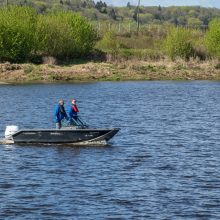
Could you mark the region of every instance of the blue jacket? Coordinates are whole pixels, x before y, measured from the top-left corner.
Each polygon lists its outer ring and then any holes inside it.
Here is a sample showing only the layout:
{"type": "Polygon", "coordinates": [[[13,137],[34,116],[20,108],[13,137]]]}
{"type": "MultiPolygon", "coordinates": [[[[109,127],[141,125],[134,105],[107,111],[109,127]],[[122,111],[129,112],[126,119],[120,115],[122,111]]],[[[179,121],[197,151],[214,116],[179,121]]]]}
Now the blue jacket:
{"type": "Polygon", "coordinates": [[[69,118],[77,117],[78,108],[76,106],[77,111],[75,111],[72,104],[71,104],[68,109],[69,118]]]}
{"type": "Polygon", "coordinates": [[[58,104],[55,110],[55,119],[56,123],[61,122],[65,117],[68,121],[68,116],[67,115],[64,106],[63,108],[63,112],[60,105],[58,104]]]}

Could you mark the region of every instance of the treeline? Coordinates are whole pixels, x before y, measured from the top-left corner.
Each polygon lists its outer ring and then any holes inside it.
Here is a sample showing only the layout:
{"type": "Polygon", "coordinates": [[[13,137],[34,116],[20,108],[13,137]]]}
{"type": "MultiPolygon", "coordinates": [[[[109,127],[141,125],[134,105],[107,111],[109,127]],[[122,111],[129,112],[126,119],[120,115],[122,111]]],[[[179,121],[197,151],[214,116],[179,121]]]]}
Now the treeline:
{"type": "MultiPolygon", "coordinates": [[[[97,1],[95,2],[91,0],[25,0],[8,0],[9,5],[13,5],[28,6],[35,8],[38,12],[43,14],[61,10],[80,12],[84,16],[92,20],[97,21],[101,21],[124,22],[128,22],[132,23],[137,21],[137,16],[138,8],[128,2],[126,7],[113,7],[106,4],[105,1],[97,1]]],[[[147,7],[141,6],[139,10],[140,14],[139,16],[140,24],[144,25],[149,24],[161,24],[168,23],[176,25],[187,26],[207,26],[211,20],[215,18],[220,17],[220,9],[214,8],[205,8],[198,6],[183,6],[179,7],[175,6],[169,7],[163,7],[159,6],[151,7],[147,7]]],[[[6,0],[0,0],[1,6],[5,5],[6,0]]]]}
{"type": "Polygon", "coordinates": [[[52,56],[61,59],[80,57],[87,55],[93,48],[97,39],[97,34],[92,25],[83,17],[78,14],[70,12],[57,12],[45,14],[38,14],[34,8],[18,6],[11,6],[9,7],[0,9],[0,61],[22,62],[38,58],[40,59],[44,56],[52,56]]]}

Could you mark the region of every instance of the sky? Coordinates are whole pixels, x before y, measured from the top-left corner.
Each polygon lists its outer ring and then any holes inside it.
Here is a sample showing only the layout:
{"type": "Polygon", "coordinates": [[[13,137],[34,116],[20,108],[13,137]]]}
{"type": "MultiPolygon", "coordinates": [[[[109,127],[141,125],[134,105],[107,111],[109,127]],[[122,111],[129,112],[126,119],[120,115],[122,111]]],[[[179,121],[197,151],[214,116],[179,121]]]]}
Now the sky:
{"type": "MultiPolygon", "coordinates": [[[[150,6],[159,6],[157,5],[166,6],[172,6],[174,5],[179,6],[183,6],[187,5],[191,6],[193,5],[207,7],[213,7],[220,8],[220,0],[181,0],[141,0],[141,5],[150,6]]],[[[133,5],[137,5],[138,0],[102,0],[105,1],[107,4],[117,6],[122,6],[126,5],[128,1],[133,5]]]]}

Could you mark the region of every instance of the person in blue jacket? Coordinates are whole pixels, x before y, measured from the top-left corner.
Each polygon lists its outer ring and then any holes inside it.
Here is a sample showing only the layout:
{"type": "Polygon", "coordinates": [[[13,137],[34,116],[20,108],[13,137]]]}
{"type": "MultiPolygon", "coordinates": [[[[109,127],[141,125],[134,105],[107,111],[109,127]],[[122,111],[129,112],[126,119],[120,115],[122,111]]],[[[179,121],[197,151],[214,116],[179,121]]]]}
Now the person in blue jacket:
{"type": "Polygon", "coordinates": [[[70,107],[69,105],[68,112],[70,120],[71,121],[69,122],[74,124],[74,121],[77,125],[78,123],[77,124],[78,119],[78,115],[77,115],[79,111],[76,104],[76,100],[74,99],[73,98],[70,107]]]}
{"type": "Polygon", "coordinates": [[[65,110],[64,105],[64,101],[65,100],[61,99],[55,110],[55,117],[56,125],[56,129],[60,129],[62,126],[62,121],[65,117],[66,120],[70,120],[69,119],[65,110]]]}

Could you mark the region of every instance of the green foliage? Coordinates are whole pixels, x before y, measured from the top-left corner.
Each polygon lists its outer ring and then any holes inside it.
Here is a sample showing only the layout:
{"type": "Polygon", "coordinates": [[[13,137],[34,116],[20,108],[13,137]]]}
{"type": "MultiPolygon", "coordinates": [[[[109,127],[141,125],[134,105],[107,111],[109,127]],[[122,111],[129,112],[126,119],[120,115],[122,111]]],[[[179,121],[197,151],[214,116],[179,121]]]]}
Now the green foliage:
{"type": "Polygon", "coordinates": [[[118,40],[117,39],[117,35],[113,32],[109,31],[111,32],[106,32],[102,39],[98,44],[98,48],[101,49],[108,51],[117,52],[120,47],[122,47],[122,46],[118,40]]]}
{"type": "Polygon", "coordinates": [[[35,48],[35,30],[37,15],[33,8],[12,6],[8,8],[0,8],[0,31],[1,29],[0,36],[0,58],[2,61],[6,60],[15,62],[19,62],[27,59],[28,57],[35,48]]]}
{"type": "Polygon", "coordinates": [[[149,13],[144,13],[146,14],[141,14],[139,15],[140,23],[142,24],[146,24],[151,22],[154,18],[154,16],[153,15],[149,13]]]}
{"type": "Polygon", "coordinates": [[[191,39],[192,39],[192,33],[189,29],[181,28],[173,28],[168,35],[165,41],[165,48],[167,53],[169,57],[173,60],[177,58],[188,59],[195,56],[195,52],[193,47],[191,39]]]}
{"type": "Polygon", "coordinates": [[[219,62],[216,66],[215,64],[215,69],[218,69],[219,71],[220,67],[220,63],[219,62]]]}
{"type": "Polygon", "coordinates": [[[84,18],[78,14],[75,14],[71,12],[59,12],[46,15],[41,15],[38,20],[37,27],[37,37],[39,44],[39,49],[44,55],[48,55],[58,57],[78,57],[83,56],[89,53],[93,47],[97,38],[97,34],[90,23],[84,18]]]}
{"type": "Polygon", "coordinates": [[[37,24],[36,36],[38,44],[38,50],[41,54],[45,56],[49,56],[50,55],[55,57],[62,56],[67,56],[72,53],[71,52],[71,48],[75,45],[74,40],[71,36],[70,29],[68,25],[64,22],[58,18],[58,16],[57,16],[53,14],[45,16],[43,15],[39,16],[37,24]]]}
{"type": "MultiPolygon", "coordinates": [[[[76,1],[64,0],[60,1],[56,0],[36,1],[32,0],[26,1],[21,0],[20,4],[32,6],[31,7],[11,6],[8,8],[5,7],[0,9],[0,61],[5,61],[20,62],[28,60],[42,60],[42,56],[51,56],[64,59],[69,58],[83,57],[91,52],[97,40],[97,33],[95,27],[99,30],[101,40],[97,43],[97,48],[125,58],[150,59],[148,58],[157,59],[163,52],[162,44],[165,42],[166,53],[173,59],[179,57],[186,59],[197,56],[203,59],[207,58],[207,52],[204,46],[204,32],[191,29],[175,28],[169,23],[182,24],[186,24],[194,27],[195,26],[207,23],[219,10],[213,9],[211,15],[208,9],[193,7],[171,7],[167,8],[155,7],[141,7],[140,12],[140,21],[142,24],[138,35],[137,32],[137,25],[132,17],[137,9],[133,6],[118,8],[110,7],[100,1],[96,4],[90,0],[74,0],[76,1]],[[92,25],[85,17],[89,17],[95,20],[92,25]],[[71,11],[79,11],[78,15],[71,11]],[[107,10],[103,14],[103,8],[107,10]]],[[[210,53],[220,58],[220,19],[217,19],[210,23],[210,29],[206,37],[206,43],[210,53]]],[[[10,4],[17,4],[15,0],[11,0],[10,4]]]]}
{"type": "Polygon", "coordinates": [[[163,58],[163,56],[162,52],[158,50],[146,49],[121,49],[118,54],[119,57],[124,59],[127,60],[135,59],[140,60],[158,60],[162,58],[163,58]]]}
{"type": "Polygon", "coordinates": [[[203,31],[194,29],[191,29],[192,35],[192,42],[195,54],[195,56],[201,60],[204,60],[210,58],[205,42],[205,35],[203,31]]]}
{"type": "Polygon", "coordinates": [[[114,9],[111,9],[108,14],[109,14],[109,17],[114,20],[118,19],[117,18],[117,17],[116,13],[114,9]]]}
{"type": "Polygon", "coordinates": [[[220,60],[220,19],[216,19],[212,21],[209,26],[209,30],[206,35],[206,44],[208,49],[210,53],[211,54],[217,56],[220,60]]]}
{"type": "Polygon", "coordinates": [[[58,17],[69,25],[70,29],[71,36],[74,40],[75,44],[74,46],[74,50],[72,51],[73,55],[78,56],[82,56],[86,55],[91,51],[95,44],[98,37],[97,33],[93,27],[88,21],[87,19],[83,17],[79,14],[73,14],[72,12],[66,13],[67,12],[62,12],[57,15],[58,17]]]}
{"type": "MultiPolygon", "coordinates": [[[[85,16],[90,19],[97,20],[107,20],[111,19],[121,21],[129,20],[133,23],[137,18],[137,8],[133,6],[128,2],[127,7],[116,7],[108,6],[105,1],[81,0],[19,0],[9,0],[9,5],[22,5],[34,7],[38,12],[43,14],[54,11],[61,10],[79,12],[85,16]],[[92,9],[94,13],[92,13],[87,9],[92,9]]],[[[177,6],[167,7],[156,7],[158,6],[150,7],[146,7],[140,6],[140,12],[143,21],[142,24],[155,23],[171,23],[177,25],[207,25],[214,18],[219,17],[220,9],[214,8],[205,8],[198,6],[187,6],[181,7],[177,6]],[[146,14],[153,16],[153,19],[145,17],[146,14]]],[[[5,6],[6,0],[0,0],[0,6],[5,6]]]]}
{"type": "Polygon", "coordinates": [[[21,62],[39,55],[46,56],[53,56],[61,58],[72,57],[80,57],[88,54],[92,49],[97,39],[97,33],[87,19],[75,13],[69,12],[56,12],[45,15],[38,15],[35,9],[28,7],[12,6],[8,8],[0,8],[0,60],[4,61],[21,62]]]}
{"type": "Polygon", "coordinates": [[[187,20],[189,26],[201,26],[202,25],[202,21],[200,19],[196,18],[190,18],[192,17],[188,18],[188,22],[187,20]]]}

